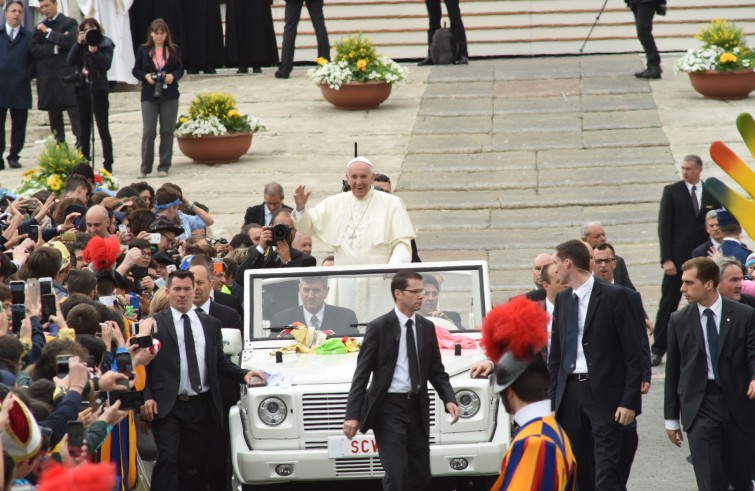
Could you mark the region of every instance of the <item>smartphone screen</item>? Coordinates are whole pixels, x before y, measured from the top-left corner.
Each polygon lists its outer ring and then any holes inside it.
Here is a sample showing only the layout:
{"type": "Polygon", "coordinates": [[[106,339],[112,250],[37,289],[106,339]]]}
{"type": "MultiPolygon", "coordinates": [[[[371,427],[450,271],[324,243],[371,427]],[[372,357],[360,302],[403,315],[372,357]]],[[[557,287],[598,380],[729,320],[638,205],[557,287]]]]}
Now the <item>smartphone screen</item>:
{"type": "Polygon", "coordinates": [[[68,421],[67,424],[68,444],[69,448],[73,447],[74,448],[79,449],[83,447],[84,443],[84,426],[82,422],[76,421],[68,421]]]}
{"type": "MultiPolygon", "coordinates": [[[[133,367],[132,363],[131,354],[127,352],[120,352],[122,353],[117,353],[115,357],[117,365],[118,372],[125,374],[130,378],[128,379],[133,379],[133,367]]],[[[128,380],[119,380],[119,384],[120,383],[128,388],[128,380]]]]}
{"type": "Polygon", "coordinates": [[[121,401],[120,410],[130,410],[139,409],[144,403],[144,393],[141,391],[114,391],[108,393],[109,402],[112,404],[119,400],[121,401]]]}
{"type": "Polygon", "coordinates": [[[56,296],[53,294],[45,294],[41,296],[41,307],[42,309],[40,322],[43,324],[48,322],[51,315],[56,315],[57,306],[56,303],[56,296]]]}
{"type": "Polygon", "coordinates": [[[140,349],[149,348],[153,346],[153,340],[151,335],[146,336],[141,336],[133,337],[129,340],[129,344],[138,346],[140,349]]]}
{"type": "Polygon", "coordinates": [[[58,378],[63,378],[68,375],[69,371],[69,363],[70,355],[57,355],[56,358],[56,369],[58,378]]]}
{"type": "Polygon", "coordinates": [[[52,278],[48,277],[39,278],[39,287],[40,295],[53,294],[53,282],[52,278]]]}
{"type": "Polygon", "coordinates": [[[30,225],[29,228],[29,235],[28,233],[29,238],[36,242],[38,239],[38,225],[30,225]]]}
{"type": "Polygon", "coordinates": [[[11,281],[10,284],[13,304],[22,305],[25,303],[25,283],[22,281],[11,281]]]}

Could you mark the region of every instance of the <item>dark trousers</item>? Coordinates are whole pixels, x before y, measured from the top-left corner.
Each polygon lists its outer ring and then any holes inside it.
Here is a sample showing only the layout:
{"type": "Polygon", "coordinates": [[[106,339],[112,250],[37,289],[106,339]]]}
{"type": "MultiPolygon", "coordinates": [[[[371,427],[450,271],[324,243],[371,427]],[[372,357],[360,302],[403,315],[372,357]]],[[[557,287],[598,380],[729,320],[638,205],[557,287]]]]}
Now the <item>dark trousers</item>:
{"type": "Polygon", "coordinates": [[[614,412],[603,411],[594,399],[589,382],[567,381],[564,396],[557,418],[571,441],[575,457],[578,463],[577,484],[579,491],[606,490],[617,490],[622,489],[620,466],[622,435],[624,428],[614,420],[614,412]]]}
{"type": "Polygon", "coordinates": [[[667,339],[667,327],[670,317],[678,308],[681,297],[681,268],[677,266],[678,275],[672,276],[664,275],[661,287],[661,297],[655,323],[654,340],[651,349],[651,353],[662,356],[666,353],[667,339]]]}
{"type": "Polygon", "coordinates": [[[407,400],[405,396],[388,394],[385,400],[378,410],[373,427],[381,463],[385,472],[383,483],[383,491],[405,491],[426,489],[431,480],[429,439],[420,414],[421,406],[418,399],[407,400]]]}
{"type": "MultiPolygon", "coordinates": [[[[112,172],[113,156],[113,146],[108,124],[109,110],[109,105],[108,94],[94,97],[94,116],[96,123],[102,146],[103,156],[103,166],[107,171],[112,172]]],[[[83,154],[88,160],[91,160],[90,148],[91,144],[92,120],[92,116],[91,101],[89,97],[78,97],[77,100],[81,132],[80,147],[83,154]]]]}
{"type": "Polygon", "coordinates": [[[626,485],[630,476],[631,469],[638,446],[639,440],[637,430],[637,424],[636,420],[629,425],[623,427],[620,462],[619,467],[620,476],[622,484],[622,490],[626,491],[626,485]]]}
{"type": "MultiPolygon", "coordinates": [[[[289,75],[293,68],[293,61],[298,24],[300,19],[301,11],[304,4],[305,0],[286,0],[285,9],[285,20],[282,47],[281,59],[278,71],[283,74],[289,75]]],[[[310,17],[316,34],[318,49],[318,56],[330,60],[330,47],[324,19],[322,0],[306,0],[306,5],[310,17]]]]}
{"type": "Polygon", "coordinates": [[[8,156],[8,160],[13,160],[18,161],[25,142],[25,134],[28,117],[28,109],[0,108],[0,136],[0,169],[5,167],[2,157],[5,151],[6,142],[5,141],[5,124],[8,111],[10,111],[11,121],[11,143],[8,156]]]}
{"type": "Polygon", "coordinates": [[[632,4],[632,10],[635,17],[635,21],[638,38],[645,52],[647,61],[647,68],[659,67],[661,60],[652,32],[653,18],[656,12],[658,6],[658,2],[644,2],[646,3],[632,4]]]}
{"type": "Polygon", "coordinates": [[[65,140],[65,136],[63,115],[63,111],[67,111],[75,141],[77,145],[81,140],[81,133],[79,123],[78,107],[74,105],[69,107],[52,109],[48,110],[49,121],[51,129],[56,139],[59,143],[63,143],[65,140]]]}
{"type": "Polygon", "coordinates": [[[732,488],[736,491],[750,491],[752,487],[751,473],[752,469],[752,456],[755,451],[755,436],[744,432],[733,419],[728,409],[724,397],[718,389],[717,394],[707,390],[697,415],[687,431],[689,445],[698,488],[702,491],[725,491],[732,488]]]}
{"type": "Polygon", "coordinates": [[[212,399],[208,392],[187,402],[177,401],[170,413],[163,418],[153,421],[151,426],[157,450],[157,460],[152,476],[151,489],[163,491],[206,491],[200,471],[203,466],[208,439],[215,437],[208,432],[208,421],[212,421],[211,414],[212,399]]]}
{"type": "MultiPolygon", "coordinates": [[[[459,47],[459,56],[468,56],[467,43],[465,31],[461,16],[459,5],[459,0],[444,0],[446,7],[448,17],[450,21],[450,28],[459,47]]],[[[435,31],[441,28],[441,19],[442,15],[441,8],[441,0],[425,0],[429,18],[428,41],[428,46],[432,43],[432,39],[435,31]]]]}

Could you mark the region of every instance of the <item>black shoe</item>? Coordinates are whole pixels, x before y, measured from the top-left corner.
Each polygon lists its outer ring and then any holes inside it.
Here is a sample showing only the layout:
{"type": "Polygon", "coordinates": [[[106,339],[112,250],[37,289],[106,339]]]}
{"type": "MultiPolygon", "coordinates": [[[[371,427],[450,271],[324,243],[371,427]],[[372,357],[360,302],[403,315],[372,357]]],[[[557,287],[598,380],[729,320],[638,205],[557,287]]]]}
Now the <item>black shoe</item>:
{"type": "Polygon", "coordinates": [[[262,73],[262,68],[257,66],[256,66],[252,68],[253,73],[258,74],[262,73]]]}
{"type": "Polygon", "coordinates": [[[287,79],[289,78],[289,74],[284,73],[280,71],[276,71],[274,75],[276,79],[277,78],[282,79],[287,79]]]}
{"type": "Polygon", "coordinates": [[[662,355],[655,354],[651,354],[651,367],[655,367],[659,366],[662,362],[662,355]]]}
{"type": "Polygon", "coordinates": [[[432,65],[434,64],[431,58],[429,57],[426,58],[418,63],[418,66],[427,66],[432,65]]]}
{"type": "Polygon", "coordinates": [[[248,74],[249,72],[248,67],[246,66],[240,66],[237,71],[236,73],[239,74],[248,74]]]}
{"type": "Polygon", "coordinates": [[[462,55],[457,59],[458,60],[454,63],[458,65],[459,64],[465,65],[469,64],[469,61],[467,56],[466,55],[462,55]]]}
{"type": "Polygon", "coordinates": [[[203,70],[205,74],[215,74],[218,72],[213,68],[209,68],[211,69],[207,69],[203,70]]]}
{"type": "Polygon", "coordinates": [[[22,167],[20,163],[16,160],[13,160],[9,159],[8,162],[9,167],[15,169],[21,168],[22,167]]]}
{"type": "Polygon", "coordinates": [[[645,70],[646,71],[635,73],[636,78],[647,79],[660,79],[662,71],[660,67],[650,67],[645,70]]]}

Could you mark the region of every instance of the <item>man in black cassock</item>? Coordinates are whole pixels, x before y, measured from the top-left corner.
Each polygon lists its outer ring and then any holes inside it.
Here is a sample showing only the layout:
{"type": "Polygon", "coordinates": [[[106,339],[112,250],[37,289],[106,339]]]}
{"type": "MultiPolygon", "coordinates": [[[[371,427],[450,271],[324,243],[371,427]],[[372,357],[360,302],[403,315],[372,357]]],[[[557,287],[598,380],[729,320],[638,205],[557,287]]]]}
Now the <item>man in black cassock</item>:
{"type": "Polygon", "coordinates": [[[181,41],[182,60],[189,74],[197,74],[200,70],[207,74],[216,74],[215,68],[223,66],[224,62],[224,53],[222,23],[219,0],[184,0],[180,3],[185,37],[181,41]]]}
{"type": "Polygon", "coordinates": [[[183,48],[182,43],[185,37],[183,29],[183,25],[180,6],[180,0],[134,0],[129,12],[132,37],[135,53],[139,47],[147,41],[147,31],[150,24],[156,19],[160,18],[166,21],[170,29],[172,40],[179,48],[183,48]]]}
{"type": "Polygon", "coordinates": [[[226,15],[226,60],[227,66],[238,66],[238,73],[248,73],[248,66],[253,67],[253,73],[261,73],[261,66],[274,66],[278,61],[278,51],[271,10],[272,0],[227,0],[226,15]]]}

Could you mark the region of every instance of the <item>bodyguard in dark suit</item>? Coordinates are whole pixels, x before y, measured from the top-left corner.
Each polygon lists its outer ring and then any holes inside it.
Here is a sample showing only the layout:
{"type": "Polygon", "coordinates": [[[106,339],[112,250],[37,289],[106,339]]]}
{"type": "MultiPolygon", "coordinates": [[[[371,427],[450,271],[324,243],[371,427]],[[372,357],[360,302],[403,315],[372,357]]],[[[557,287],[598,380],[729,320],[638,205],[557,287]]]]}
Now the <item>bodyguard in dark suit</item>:
{"type": "Polygon", "coordinates": [[[692,249],[706,240],[705,218],[708,211],[720,208],[720,204],[704,188],[700,178],[703,168],[702,160],[697,155],[686,155],[681,165],[681,174],[682,180],[664,187],[660,205],[658,227],[661,263],[664,274],[661,287],[661,295],[655,325],[654,341],[651,349],[653,366],[659,365],[666,350],[666,327],[670,316],[678,307],[681,296],[681,265],[691,257],[692,249]]]}
{"type": "Polygon", "coordinates": [[[318,329],[331,330],[337,334],[348,335],[358,334],[356,313],[349,309],[325,304],[325,299],[329,293],[329,289],[326,277],[318,276],[305,276],[300,279],[299,286],[299,295],[303,304],[282,311],[272,316],[271,326],[278,327],[290,325],[296,321],[318,329]]]}
{"type": "MultiPolygon", "coordinates": [[[[580,231],[581,239],[595,249],[600,245],[607,243],[607,236],[604,228],[600,222],[587,222],[583,224],[580,231]]],[[[611,250],[614,254],[615,262],[615,267],[613,273],[613,282],[618,285],[626,287],[636,291],[636,289],[630,279],[625,260],[621,257],[615,254],[614,248],[611,245],[611,250]]]]}
{"type": "Polygon", "coordinates": [[[323,8],[323,0],[286,0],[285,13],[285,20],[282,46],[281,61],[278,69],[275,73],[275,78],[280,78],[287,79],[292,71],[296,37],[302,8],[306,2],[307,9],[314,28],[317,41],[317,45],[318,57],[329,60],[330,46],[324,19],[323,8]]]}
{"type": "Polygon", "coordinates": [[[459,416],[455,395],[443,366],[433,324],[416,314],[422,303],[422,276],[414,272],[405,270],[397,273],[390,284],[395,303],[395,309],[369,323],[361,348],[348,399],[344,424],[344,433],[350,440],[359,429],[363,433],[373,429],[384,471],[383,490],[424,490],[431,478],[429,455],[429,400],[426,383],[430,382],[455,423],[459,416]]]}
{"type": "Polygon", "coordinates": [[[716,263],[704,258],[694,258],[682,265],[682,292],[690,304],[672,315],[668,327],[668,345],[666,369],[664,415],[667,435],[673,444],[682,446],[682,424],[687,433],[698,489],[706,491],[734,489],[752,490],[752,456],[755,452],[755,374],[755,309],[721,297],[716,289],[719,273],[716,263]]]}
{"type": "Polygon", "coordinates": [[[220,291],[215,291],[213,294],[214,298],[213,299],[214,303],[233,309],[242,319],[244,314],[243,307],[241,300],[234,295],[225,293],[220,291]]]}
{"type": "Polygon", "coordinates": [[[46,17],[45,21],[36,26],[32,35],[31,48],[32,57],[37,61],[37,79],[38,109],[48,111],[50,126],[58,142],[65,142],[63,117],[62,112],[67,111],[77,144],[81,139],[78,113],[73,84],[66,84],[62,79],[73,74],[76,70],[67,63],[67,55],[78,39],[78,24],[75,19],[69,18],[58,12],[57,0],[40,0],[39,5],[40,10],[46,17]]]}
{"type": "Polygon", "coordinates": [[[4,169],[5,165],[2,157],[5,150],[5,122],[9,109],[12,123],[11,130],[11,143],[9,153],[7,157],[9,168],[20,168],[19,160],[25,141],[25,135],[28,113],[32,103],[31,86],[30,82],[34,78],[36,71],[36,66],[30,51],[31,35],[21,24],[23,13],[23,5],[19,0],[7,2],[5,8],[5,20],[0,29],[0,170],[4,169]]]}
{"type": "Polygon", "coordinates": [[[143,417],[152,422],[152,429],[158,451],[157,462],[153,473],[152,488],[169,491],[205,490],[199,474],[205,454],[207,439],[224,427],[219,380],[220,376],[233,380],[238,384],[251,384],[253,376],[265,379],[261,372],[243,370],[229,361],[223,353],[220,322],[205,314],[195,312],[192,305],[195,293],[194,278],[192,272],[179,270],[169,273],[166,288],[170,308],[153,316],[155,324],[153,336],[161,342],[161,350],[147,368],[147,382],[145,388],[145,403],[142,413],[143,417]]]}
{"type": "Polygon", "coordinates": [[[706,213],[705,222],[705,228],[710,238],[705,242],[695,247],[692,252],[692,257],[707,257],[711,247],[720,247],[723,236],[718,226],[717,210],[711,210],[706,213]]]}
{"type": "Polygon", "coordinates": [[[264,190],[264,199],[263,203],[247,208],[244,219],[244,225],[251,223],[255,223],[262,226],[269,225],[272,220],[272,216],[277,210],[282,209],[292,211],[292,208],[282,203],[285,197],[283,186],[278,183],[273,182],[265,185],[264,190]]]}
{"type": "Polygon", "coordinates": [[[621,456],[622,426],[630,425],[641,411],[642,362],[639,329],[634,325],[626,290],[597,279],[590,274],[590,252],[582,241],[572,240],[561,244],[556,248],[555,263],[559,282],[570,287],[557,294],[553,316],[549,368],[551,375],[549,394],[557,419],[567,432],[580,465],[577,478],[580,491],[611,489],[622,489],[621,456]]]}

